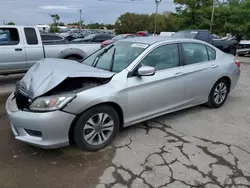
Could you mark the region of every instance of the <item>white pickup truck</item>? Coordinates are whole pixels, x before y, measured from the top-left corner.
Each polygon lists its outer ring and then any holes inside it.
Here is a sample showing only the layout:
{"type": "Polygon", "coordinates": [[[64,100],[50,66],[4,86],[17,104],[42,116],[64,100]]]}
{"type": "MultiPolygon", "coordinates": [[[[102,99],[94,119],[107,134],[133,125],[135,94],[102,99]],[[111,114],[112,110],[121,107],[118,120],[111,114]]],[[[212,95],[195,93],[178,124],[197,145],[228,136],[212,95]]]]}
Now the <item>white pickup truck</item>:
{"type": "Polygon", "coordinates": [[[75,60],[79,60],[83,59],[90,54],[100,48],[100,44],[93,44],[89,43],[83,44],[47,44],[43,45],[39,31],[36,27],[24,26],[13,26],[5,25],[0,27],[0,75],[4,75],[9,74],[26,72],[31,66],[39,60],[43,58],[58,58],[75,60]]]}

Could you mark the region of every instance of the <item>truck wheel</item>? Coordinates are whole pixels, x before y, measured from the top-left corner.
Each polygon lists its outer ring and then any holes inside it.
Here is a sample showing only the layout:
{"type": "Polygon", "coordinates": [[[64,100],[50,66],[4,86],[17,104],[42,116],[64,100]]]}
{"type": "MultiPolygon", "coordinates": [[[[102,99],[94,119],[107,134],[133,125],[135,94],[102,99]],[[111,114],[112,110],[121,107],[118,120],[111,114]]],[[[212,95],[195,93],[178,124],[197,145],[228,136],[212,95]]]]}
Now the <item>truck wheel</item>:
{"type": "Polygon", "coordinates": [[[120,122],[119,117],[115,109],[108,105],[98,105],[87,110],[79,117],[74,128],[73,136],[77,147],[83,150],[92,151],[96,151],[102,149],[110,144],[110,143],[114,138],[119,130],[119,126],[120,122]]]}

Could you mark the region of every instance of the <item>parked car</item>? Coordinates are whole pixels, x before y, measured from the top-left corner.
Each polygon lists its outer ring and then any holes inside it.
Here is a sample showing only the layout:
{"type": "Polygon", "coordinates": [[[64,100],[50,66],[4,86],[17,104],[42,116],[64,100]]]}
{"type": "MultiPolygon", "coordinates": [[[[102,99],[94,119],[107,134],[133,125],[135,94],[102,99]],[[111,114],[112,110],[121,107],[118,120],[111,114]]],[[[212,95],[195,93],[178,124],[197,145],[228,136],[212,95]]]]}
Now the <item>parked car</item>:
{"type": "Polygon", "coordinates": [[[136,34],[140,35],[144,37],[146,36],[150,36],[150,33],[147,31],[138,31],[136,34]]]}
{"type": "MultiPolygon", "coordinates": [[[[70,59],[79,61],[84,58],[91,53],[95,51],[100,48],[99,44],[68,44],[47,43],[46,38],[52,35],[41,34],[40,35],[39,31],[37,27],[22,26],[13,26],[5,25],[0,27],[0,32],[8,32],[8,40],[2,41],[0,43],[0,75],[4,75],[8,74],[25,72],[35,63],[39,60],[43,58],[55,58],[70,59]],[[41,36],[43,36],[43,42],[41,36]]],[[[51,38],[48,39],[51,41],[51,38]]]]}
{"type": "Polygon", "coordinates": [[[63,37],[56,34],[50,33],[41,33],[41,35],[40,33],[43,44],[65,44],[69,42],[69,40],[68,39],[63,37]]]}
{"type": "Polygon", "coordinates": [[[190,38],[204,41],[209,43],[213,45],[218,48],[224,52],[236,55],[236,52],[238,44],[237,40],[236,40],[232,37],[227,37],[223,39],[213,39],[212,35],[211,34],[208,30],[182,30],[184,31],[179,31],[172,35],[171,37],[176,38],[190,38]]]}
{"type": "Polygon", "coordinates": [[[250,53],[250,41],[248,40],[241,40],[239,43],[237,50],[237,52],[238,56],[242,56],[249,55],[250,53]]]}
{"type": "Polygon", "coordinates": [[[101,43],[106,40],[108,40],[114,37],[115,36],[111,34],[99,33],[101,34],[97,33],[99,34],[91,34],[83,38],[80,38],[72,40],[72,42],[77,42],[77,43],[81,42],[88,43],[101,43]]]}
{"type": "Polygon", "coordinates": [[[141,37],[141,35],[135,34],[121,34],[119,35],[118,35],[109,40],[107,40],[101,43],[101,48],[102,48],[110,44],[111,44],[116,41],[119,40],[128,38],[141,37]]]}
{"type": "Polygon", "coordinates": [[[16,139],[34,145],[45,148],[57,148],[69,145],[71,143],[82,149],[95,151],[104,148],[112,141],[119,129],[168,113],[205,103],[212,108],[219,108],[224,104],[229,93],[235,88],[240,76],[240,64],[234,60],[234,56],[225,53],[213,46],[205,42],[191,39],[175,39],[160,37],[137,37],[118,41],[95,52],[84,60],[82,65],[74,61],[55,59],[43,59],[32,67],[17,85],[15,91],[11,94],[6,103],[6,108],[12,131],[16,139]]]}

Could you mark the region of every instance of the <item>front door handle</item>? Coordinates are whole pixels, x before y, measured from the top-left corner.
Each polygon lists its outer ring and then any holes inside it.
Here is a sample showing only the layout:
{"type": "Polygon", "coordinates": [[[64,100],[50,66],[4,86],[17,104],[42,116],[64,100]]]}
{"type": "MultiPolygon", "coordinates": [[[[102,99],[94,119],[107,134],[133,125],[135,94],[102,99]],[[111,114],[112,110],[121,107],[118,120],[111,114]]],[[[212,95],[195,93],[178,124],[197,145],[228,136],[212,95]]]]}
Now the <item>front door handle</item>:
{"type": "Polygon", "coordinates": [[[210,66],[212,67],[210,68],[216,68],[220,65],[216,64],[214,64],[210,66]]]}
{"type": "Polygon", "coordinates": [[[175,77],[183,75],[183,72],[179,72],[174,75],[175,77]]]}
{"type": "Polygon", "coordinates": [[[22,49],[20,48],[16,48],[15,51],[22,51],[22,49]]]}

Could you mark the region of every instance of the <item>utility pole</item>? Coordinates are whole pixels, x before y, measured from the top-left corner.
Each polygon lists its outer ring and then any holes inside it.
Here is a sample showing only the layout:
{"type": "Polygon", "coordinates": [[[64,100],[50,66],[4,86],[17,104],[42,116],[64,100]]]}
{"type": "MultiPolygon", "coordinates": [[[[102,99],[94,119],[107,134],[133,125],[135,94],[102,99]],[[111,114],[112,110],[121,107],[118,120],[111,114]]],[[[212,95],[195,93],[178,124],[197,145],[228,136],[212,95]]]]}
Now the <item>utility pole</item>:
{"type": "Polygon", "coordinates": [[[213,0],[212,9],[211,20],[210,29],[210,33],[212,33],[212,29],[214,17],[215,1],[217,0],[213,0]]]}
{"type": "Polygon", "coordinates": [[[162,0],[155,0],[156,7],[155,16],[155,21],[154,32],[154,36],[156,34],[157,24],[157,17],[158,11],[158,7],[162,0]]]}
{"type": "Polygon", "coordinates": [[[81,34],[82,21],[82,17],[81,16],[82,10],[80,8],[79,13],[80,11],[80,16],[79,29],[79,30],[81,34]]]}

